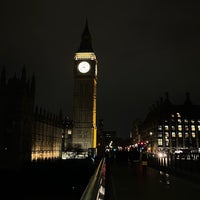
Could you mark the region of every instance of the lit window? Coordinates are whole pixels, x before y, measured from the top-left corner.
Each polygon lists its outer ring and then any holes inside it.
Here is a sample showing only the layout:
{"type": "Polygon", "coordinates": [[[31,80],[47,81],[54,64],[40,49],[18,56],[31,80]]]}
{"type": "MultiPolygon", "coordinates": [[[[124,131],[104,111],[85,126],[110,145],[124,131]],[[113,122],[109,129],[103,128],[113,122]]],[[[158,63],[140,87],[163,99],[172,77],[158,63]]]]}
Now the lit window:
{"type": "Polygon", "coordinates": [[[192,121],[190,122],[194,124],[196,122],[194,120],[190,120],[192,121]]]}
{"type": "Polygon", "coordinates": [[[171,126],[171,130],[174,131],[175,131],[175,126],[171,126]]]}
{"type": "Polygon", "coordinates": [[[162,139],[158,139],[158,146],[162,146],[163,142],[162,143],[162,139]]]}
{"type": "Polygon", "coordinates": [[[160,130],[162,130],[162,125],[158,125],[158,130],[162,131],[160,130]]]}
{"type": "Polygon", "coordinates": [[[176,136],[175,132],[172,132],[172,137],[176,137],[176,136]]]}
{"type": "Polygon", "coordinates": [[[169,130],[169,126],[167,125],[165,125],[165,130],[169,130]]]}
{"type": "Polygon", "coordinates": [[[176,120],[179,122],[177,123],[181,123],[182,122],[181,119],[176,120]]]}
{"type": "Polygon", "coordinates": [[[198,131],[200,131],[200,125],[198,125],[198,131]]]}
{"type": "Polygon", "coordinates": [[[181,117],[180,113],[177,113],[177,117],[180,118],[181,117]]]}
{"type": "Polygon", "coordinates": [[[187,125],[185,125],[185,131],[188,131],[189,130],[189,126],[187,125]]]}
{"type": "Polygon", "coordinates": [[[193,137],[191,138],[195,138],[196,137],[195,132],[192,132],[191,136],[193,137]]]}
{"type": "Polygon", "coordinates": [[[162,133],[158,133],[158,137],[162,137],[162,133]]]}
{"type": "Polygon", "coordinates": [[[187,123],[188,123],[188,119],[184,119],[184,122],[187,123]]]}
{"type": "Polygon", "coordinates": [[[191,130],[194,131],[195,131],[195,125],[191,125],[191,130]]]}
{"type": "Polygon", "coordinates": [[[185,138],[188,138],[189,137],[189,133],[187,132],[185,132],[185,138]]]}
{"type": "Polygon", "coordinates": [[[179,138],[182,138],[182,132],[179,132],[178,135],[179,138]]]}
{"type": "Polygon", "coordinates": [[[200,120],[197,120],[198,124],[200,124],[200,120]]]}
{"type": "Polygon", "coordinates": [[[169,132],[165,132],[165,138],[168,137],[169,137],[169,132]]]}
{"type": "Polygon", "coordinates": [[[178,131],[182,131],[182,125],[178,125],[178,131]]]}
{"type": "Polygon", "coordinates": [[[175,117],[174,114],[171,114],[171,117],[174,118],[175,117]]]}

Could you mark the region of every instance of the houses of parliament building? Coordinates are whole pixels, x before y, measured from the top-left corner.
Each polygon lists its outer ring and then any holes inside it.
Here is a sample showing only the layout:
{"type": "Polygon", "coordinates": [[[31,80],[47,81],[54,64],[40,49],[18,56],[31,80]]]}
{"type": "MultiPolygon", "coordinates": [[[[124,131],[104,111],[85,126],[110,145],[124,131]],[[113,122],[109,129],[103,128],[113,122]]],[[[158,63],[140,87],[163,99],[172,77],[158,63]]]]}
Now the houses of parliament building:
{"type": "Polygon", "coordinates": [[[66,137],[64,124],[66,117],[63,117],[61,110],[58,116],[41,108],[35,107],[35,75],[33,74],[30,81],[27,77],[25,65],[19,78],[15,75],[6,81],[6,71],[3,67],[0,78],[0,158],[1,168],[17,168],[26,163],[32,161],[51,159],[57,159],[61,157],[63,145],[63,137],[66,137]]]}

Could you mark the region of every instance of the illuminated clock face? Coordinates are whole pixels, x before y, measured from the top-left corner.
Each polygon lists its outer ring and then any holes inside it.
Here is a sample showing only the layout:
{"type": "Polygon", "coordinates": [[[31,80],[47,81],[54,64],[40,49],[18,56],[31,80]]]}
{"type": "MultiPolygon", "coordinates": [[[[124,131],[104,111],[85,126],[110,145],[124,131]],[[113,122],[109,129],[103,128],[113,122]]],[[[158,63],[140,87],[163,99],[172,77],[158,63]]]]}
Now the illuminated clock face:
{"type": "Polygon", "coordinates": [[[87,73],[90,69],[90,64],[88,62],[84,61],[83,61],[79,63],[78,66],[78,70],[82,73],[87,73]]]}

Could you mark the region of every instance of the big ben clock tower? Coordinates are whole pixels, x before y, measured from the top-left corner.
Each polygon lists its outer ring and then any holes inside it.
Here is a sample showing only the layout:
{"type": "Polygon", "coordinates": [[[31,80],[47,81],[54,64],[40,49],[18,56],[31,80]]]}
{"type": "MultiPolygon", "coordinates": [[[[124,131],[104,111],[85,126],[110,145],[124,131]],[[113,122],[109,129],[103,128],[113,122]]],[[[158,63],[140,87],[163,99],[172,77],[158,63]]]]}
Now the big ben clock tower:
{"type": "Polygon", "coordinates": [[[74,57],[74,74],[73,109],[73,135],[72,140],[73,146],[81,149],[86,152],[96,152],[97,135],[96,116],[96,98],[97,76],[97,59],[92,47],[91,36],[88,27],[87,20],[85,26],[82,36],[80,46],[74,57]]]}

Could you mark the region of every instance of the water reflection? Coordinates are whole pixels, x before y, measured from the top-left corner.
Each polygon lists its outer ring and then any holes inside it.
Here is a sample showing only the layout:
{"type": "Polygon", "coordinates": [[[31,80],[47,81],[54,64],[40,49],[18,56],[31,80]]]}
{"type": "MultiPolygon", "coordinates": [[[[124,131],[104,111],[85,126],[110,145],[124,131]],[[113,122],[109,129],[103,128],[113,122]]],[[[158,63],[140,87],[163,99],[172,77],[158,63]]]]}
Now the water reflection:
{"type": "Polygon", "coordinates": [[[170,177],[169,173],[168,173],[161,171],[158,173],[160,174],[159,181],[165,188],[170,188],[171,183],[170,178],[170,177]]]}

